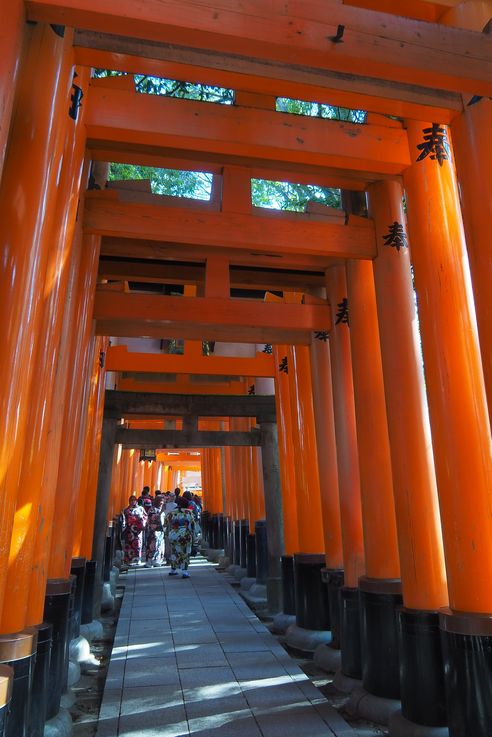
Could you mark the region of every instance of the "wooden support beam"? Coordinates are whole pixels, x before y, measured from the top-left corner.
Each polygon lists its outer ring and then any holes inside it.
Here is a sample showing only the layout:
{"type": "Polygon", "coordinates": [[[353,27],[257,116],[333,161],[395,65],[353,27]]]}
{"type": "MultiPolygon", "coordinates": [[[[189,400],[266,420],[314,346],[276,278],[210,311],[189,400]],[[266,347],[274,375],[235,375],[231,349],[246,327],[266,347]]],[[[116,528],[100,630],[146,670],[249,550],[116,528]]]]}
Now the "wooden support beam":
{"type": "Polygon", "coordinates": [[[462,107],[461,97],[458,93],[399,82],[385,81],[365,76],[327,70],[323,72],[296,64],[265,63],[252,57],[248,58],[207,52],[194,49],[95,32],[78,30],[75,35],[75,59],[80,65],[189,81],[296,99],[310,100],[351,109],[360,109],[387,115],[396,115],[406,119],[437,120],[447,124],[462,107]]]}
{"type": "Polygon", "coordinates": [[[234,431],[209,431],[187,430],[131,430],[123,428],[117,428],[115,444],[120,444],[125,448],[197,448],[231,446],[259,446],[261,442],[260,431],[254,429],[248,432],[234,431]]]}
{"type": "Polygon", "coordinates": [[[212,376],[237,376],[260,377],[275,377],[275,369],[272,355],[257,353],[255,358],[241,358],[218,356],[210,356],[188,357],[185,351],[185,355],[145,353],[130,352],[126,345],[108,347],[105,358],[105,367],[107,371],[156,373],[205,375],[212,376]]]}
{"type": "Polygon", "coordinates": [[[116,292],[105,289],[105,285],[99,285],[96,293],[93,316],[96,321],[96,331],[97,335],[152,337],[170,337],[197,340],[205,339],[211,340],[258,343],[310,344],[313,331],[325,331],[331,328],[330,310],[327,304],[285,304],[267,303],[255,300],[195,297],[176,297],[139,293],[116,292]]]}
{"type": "MultiPolygon", "coordinates": [[[[260,254],[287,255],[306,255],[318,257],[321,261],[333,258],[375,258],[376,248],[373,222],[367,219],[350,217],[346,226],[333,221],[328,217],[298,213],[287,213],[256,209],[253,215],[237,213],[195,212],[191,210],[119,202],[115,192],[98,192],[86,199],[84,213],[85,232],[120,238],[143,239],[187,246],[192,245],[232,250],[238,249],[260,254]]],[[[185,248],[180,251],[185,256],[185,248]]]]}
{"type": "MultiPolygon", "coordinates": [[[[198,285],[203,284],[205,276],[205,267],[195,263],[175,263],[163,261],[120,259],[103,256],[99,263],[99,278],[104,279],[156,283],[163,283],[185,285],[198,285]]],[[[266,269],[231,266],[230,271],[230,288],[245,289],[286,290],[305,292],[307,293],[325,286],[324,272],[306,271],[296,271],[284,269],[266,269]]],[[[104,254],[105,243],[103,238],[102,249],[104,254]]]]}
{"type": "Polygon", "coordinates": [[[233,8],[228,0],[197,0],[192,4],[174,0],[143,0],[137,4],[132,0],[26,0],[26,10],[28,19],[160,42],[182,45],[204,50],[229,53],[260,59],[268,63],[275,61],[291,64],[294,58],[297,64],[320,70],[334,70],[354,74],[364,73],[382,79],[399,80],[407,83],[484,95],[492,95],[492,53],[488,40],[479,34],[334,3],[327,6],[323,0],[293,0],[266,3],[262,0],[251,0],[233,8]],[[343,44],[333,43],[339,24],[344,26],[343,44]]]}
{"type": "Polygon", "coordinates": [[[404,129],[379,125],[359,124],[301,116],[253,108],[242,108],[143,94],[107,87],[94,80],[90,87],[85,120],[89,147],[95,144],[127,151],[145,147],[156,153],[168,151],[179,157],[184,152],[191,152],[193,156],[212,153],[220,156],[223,162],[235,163],[253,160],[273,163],[278,169],[290,163],[300,166],[329,167],[375,173],[396,175],[411,164],[406,133],[404,129]]]}
{"type": "Polygon", "coordinates": [[[170,416],[183,417],[187,415],[195,415],[199,417],[256,417],[258,421],[275,421],[275,400],[273,396],[260,395],[256,396],[245,395],[232,397],[217,395],[190,395],[125,392],[106,390],[105,401],[105,417],[119,418],[134,415],[142,417],[163,417],[170,416]]]}
{"type": "Polygon", "coordinates": [[[132,376],[118,379],[117,384],[117,390],[132,392],[160,393],[165,394],[188,394],[192,395],[198,393],[205,395],[214,395],[218,394],[232,396],[244,395],[245,387],[244,380],[237,378],[232,381],[226,382],[206,381],[205,379],[201,382],[194,381],[188,383],[178,381],[184,375],[178,375],[177,381],[159,381],[156,375],[155,380],[145,379],[141,379],[139,373],[132,376]]]}

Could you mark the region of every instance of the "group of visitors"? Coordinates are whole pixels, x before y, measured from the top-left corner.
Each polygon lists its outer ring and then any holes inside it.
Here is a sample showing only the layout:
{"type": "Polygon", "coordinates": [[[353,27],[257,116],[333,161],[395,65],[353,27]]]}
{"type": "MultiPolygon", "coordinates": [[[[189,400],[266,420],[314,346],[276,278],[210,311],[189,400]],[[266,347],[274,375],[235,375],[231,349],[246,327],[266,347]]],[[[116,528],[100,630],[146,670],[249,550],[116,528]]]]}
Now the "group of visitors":
{"type": "Polygon", "coordinates": [[[150,488],[145,485],[139,498],[135,495],[130,496],[128,506],[122,511],[120,519],[124,562],[131,566],[140,565],[151,567],[170,564],[169,576],[175,576],[181,574],[182,578],[189,578],[189,560],[193,550],[197,548],[200,534],[201,498],[187,490],[182,495],[179,486],[172,492],[163,493],[157,490],[154,497],[150,493],[150,488]]]}

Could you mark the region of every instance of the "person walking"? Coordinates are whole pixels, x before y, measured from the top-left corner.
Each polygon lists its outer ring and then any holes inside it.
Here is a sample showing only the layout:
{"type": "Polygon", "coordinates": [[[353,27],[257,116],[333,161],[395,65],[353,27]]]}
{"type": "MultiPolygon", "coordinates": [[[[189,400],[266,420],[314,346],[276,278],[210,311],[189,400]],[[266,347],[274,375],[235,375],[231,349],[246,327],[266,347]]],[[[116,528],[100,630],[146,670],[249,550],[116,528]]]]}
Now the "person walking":
{"type": "Polygon", "coordinates": [[[188,568],[192,547],[195,523],[192,511],[188,507],[188,501],[179,496],[176,501],[177,505],[177,509],[171,511],[166,514],[164,529],[166,535],[169,541],[171,553],[170,561],[171,563],[171,570],[168,574],[172,576],[177,575],[181,570],[182,578],[189,578],[188,568]]]}
{"type": "Polygon", "coordinates": [[[129,496],[129,505],[122,511],[121,518],[122,544],[124,555],[124,562],[129,565],[138,565],[142,554],[143,534],[147,521],[147,515],[143,507],[139,506],[135,495],[129,496]]]}
{"type": "Polygon", "coordinates": [[[146,532],[146,567],[162,566],[164,562],[164,524],[165,520],[164,505],[164,497],[156,495],[155,504],[149,508],[145,507],[148,517],[146,532]]]}

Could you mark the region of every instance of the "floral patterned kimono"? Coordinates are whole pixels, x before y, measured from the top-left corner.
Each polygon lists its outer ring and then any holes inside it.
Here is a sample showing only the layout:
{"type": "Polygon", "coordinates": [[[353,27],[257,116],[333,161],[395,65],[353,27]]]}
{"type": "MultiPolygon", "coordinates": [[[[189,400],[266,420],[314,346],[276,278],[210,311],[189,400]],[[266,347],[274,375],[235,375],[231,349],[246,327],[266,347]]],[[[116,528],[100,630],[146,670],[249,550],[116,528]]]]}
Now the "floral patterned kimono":
{"type": "Polygon", "coordinates": [[[154,506],[147,510],[148,520],[146,534],[146,557],[147,565],[158,566],[162,565],[164,561],[164,525],[165,513],[154,506]]]}
{"type": "Polygon", "coordinates": [[[187,571],[191,552],[195,525],[194,517],[191,510],[178,508],[167,513],[166,515],[164,528],[171,547],[171,567],[173,571],[179,569],[183,571],[187,571]]]}
{"type": "Polygon", "coordinates": [[[124,562],[128,564],[134,564],[139,562],[142,553],[143,533],[147,520],[147,515],[143,508],[138,506],[129,506],[123,510],[121,517],[122,527],[122,540],[124,555],[124,562]]]}

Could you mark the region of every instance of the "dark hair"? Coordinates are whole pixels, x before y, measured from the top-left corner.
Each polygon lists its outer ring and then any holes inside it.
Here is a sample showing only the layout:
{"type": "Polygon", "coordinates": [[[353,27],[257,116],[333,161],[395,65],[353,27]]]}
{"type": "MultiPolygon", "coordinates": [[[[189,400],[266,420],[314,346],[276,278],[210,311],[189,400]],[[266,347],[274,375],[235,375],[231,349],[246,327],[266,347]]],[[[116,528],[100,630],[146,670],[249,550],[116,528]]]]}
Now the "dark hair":
{"type": "Polygon", "coordinates": [[[176,497],[179,497],[181,493],[181,489],[178,487],[176,487],[174,491],[176,497]]]}
{"type": "Polygon", "coordinates": [[[187,500],[192,500],[192,495],[190,491],[188,490],[186,490],[183,494],[183,498],[187,500]]]}
{"type": "Polygon", "coordinates": [[[146,493],[144,492],[150,493],[150,487],[148,486],[144,486],[143,489],[142,493],[146,493]]]}
{"type": "Polygon", "coordinates": [[[176,502],[179,509],[184,509],[188,508],[188,500],[180,496],[176,498],[176,502]]]}

